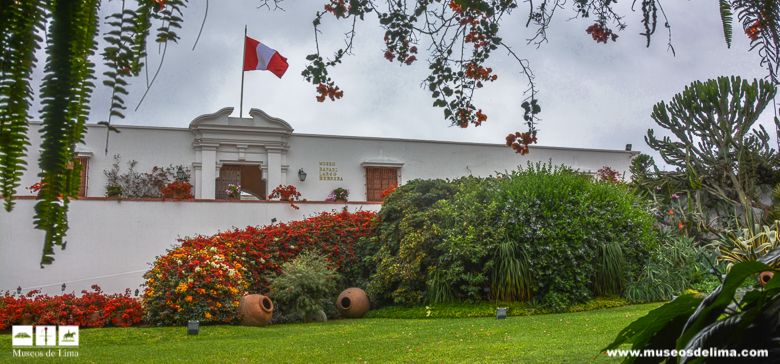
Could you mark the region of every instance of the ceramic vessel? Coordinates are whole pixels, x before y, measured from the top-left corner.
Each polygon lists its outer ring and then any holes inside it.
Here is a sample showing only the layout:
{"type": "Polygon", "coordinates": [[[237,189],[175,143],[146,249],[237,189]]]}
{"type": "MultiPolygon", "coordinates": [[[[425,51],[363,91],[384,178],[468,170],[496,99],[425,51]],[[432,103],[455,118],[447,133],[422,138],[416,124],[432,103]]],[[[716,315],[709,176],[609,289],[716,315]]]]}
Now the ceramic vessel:
{"type": "Polygon", "coordinates": [[[258,294],[251,294],[241,298],[238,309],[242,316],[242,320],[241,324],[245,326],[265,327],[270,321],[273,313],[273,302],[266,296],[258,294]]]}
{"type": "Polygon", "coordinates": [[[370,310],[370,302],[365,292],[359,288],[353,287],[345,290],[337,297],[336,304],[337,308],[341,315],[346,318],[361,318],[370,310]]]}
{"type": "Polygon", "coordinates": [[[760,283],[764,286],[773,278],[774,272],[768,271],[764,271],[759,274],[758,279],[760,283]]]}

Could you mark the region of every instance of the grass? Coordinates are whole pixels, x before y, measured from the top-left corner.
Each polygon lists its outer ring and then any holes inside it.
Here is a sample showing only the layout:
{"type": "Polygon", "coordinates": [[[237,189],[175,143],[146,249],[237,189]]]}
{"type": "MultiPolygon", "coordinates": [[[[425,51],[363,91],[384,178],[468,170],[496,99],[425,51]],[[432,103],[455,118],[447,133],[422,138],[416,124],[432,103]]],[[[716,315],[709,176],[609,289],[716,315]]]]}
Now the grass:
{"type": "MultiPolygon", "coordinates": [[[[489,318],[435,319],[378,319],[340,320],[323,323],[274,325],[263,328],[228,326],[204,326],[198,336],[187,336],[185,327],[145,328],[110,328],[81,330],[78,358],[27,358],[34,362],[135,363],[157,362],[174,363],[391,363],[576,363],[590,362],[596,357],[595,363],[618,363],[620,359],[597,354],[598,350],[612,342],[619,331],[628,324],[661,304],[655,303],[588,312],[510,317],[505,320],[489,318]]],[[[1,335],[0,340],[0,362],[19,362],[23,359],[13,357],[10,335],[1,335]]],[[[27,351],[47,351],[43,349],[23,349],[27,351]]]]}
{"type": "MultiPolygon", "coordinates": [[[[365,318],[419,319],[436,318],[461,318],[496,317],[496,307],[506,307],[508,316],[524,316],[557,313],[542,307],[534,307],[526,303],[518,302],[509,303],[503,302],[496,303],[483,301],[475,303],[465,303],[457,302],[408,307],[402,306],[391,306],[369,311],[365,318]]],[[[597,297],[586,303],[568,307],[565,312],[570,313],[619,307],[630,305],[625,299],[616,297],[611,298],[597,297]]]]}

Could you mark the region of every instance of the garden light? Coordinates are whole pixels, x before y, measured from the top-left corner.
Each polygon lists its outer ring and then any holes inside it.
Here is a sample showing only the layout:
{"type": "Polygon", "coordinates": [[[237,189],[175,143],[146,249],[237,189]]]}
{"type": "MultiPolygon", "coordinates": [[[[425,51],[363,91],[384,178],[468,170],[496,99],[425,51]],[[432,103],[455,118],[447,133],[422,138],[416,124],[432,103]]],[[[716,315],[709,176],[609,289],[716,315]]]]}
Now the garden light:
{"type": "Polygon", "coordinates": [[[65,293],[64,292],[66,288],[66,284],[64,282],[61,287],[61,292],[65,293]]]}
{"type": "Polygon", "coordinates": [[[22,290],[21,286],[19,286],[16,291],[18,296],[19,295],[20,295],[22,290]]]}
{"type": "Polygon", "coordinates": [[[180,165],[176,173],[176,179],[180,181],[185,179],[185,173],[182,168],[180,165]]]}
{"type": "Polygon", "coordinates": [[[304,169],[300,168],[298,174],[299,178],[301,182],[305,181],[307,174],[302,170],[304,169]]]}
{"type": "Polygon", "coordinates": [[[195,320],[190,320],[189,322],[188,320],[187,333],[189,335],[198,335],[199,333],[199,321],[195,320]]]}
{"type": "Polygon", "coordinates": [[[506,314],[506,308],[504,307],[500,307],[498,308],[497,309],[497,317],[496,315],[497,320],[504,319],[506,319],[507,315],[506,314]]]}
{"type": "Polygon", "coordinates": [[[138,297],[139,293],[139,289],[136,289],[134,293],[135,293],[135,297],[138,297]]]}

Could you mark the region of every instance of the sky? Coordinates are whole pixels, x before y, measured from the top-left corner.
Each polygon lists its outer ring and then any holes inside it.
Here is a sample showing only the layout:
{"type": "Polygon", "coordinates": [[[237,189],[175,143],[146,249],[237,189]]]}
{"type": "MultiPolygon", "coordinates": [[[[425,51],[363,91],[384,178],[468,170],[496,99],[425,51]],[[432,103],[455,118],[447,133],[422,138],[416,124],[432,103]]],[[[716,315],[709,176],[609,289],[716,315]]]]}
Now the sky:
{"type": "MultiPolygon", "coordinates": [[[[421,82],[428,76],[424,41],[420,45],[420,60],[407,67],[384,59],[383,31],[373,13],[357,24],[353,54],[331,71],[331,76],[344,93],[343,99],[318,103],[314,86],[306,82],[300,74],[307,64],[306,55],[316,52],[312,22],[317,11],[323,11],[324,1],[288,1],[281,4],[283,11],[258,7],[260,0],[211,1],[205,25],[196,48],[192,50],[206,10],[205,1],[192,1],[186,10],[178,44],[169,45],[158,76],[138,110],[133,111],[146,90],[146,77],[130,78],[130,95],[124,98],[128,107],[125,119],[112,119],[112,124],[185,127],[196,117],[234,106],[234,118],[239,112],[244,25],[248,26],[248,35],[272,48],[288,59],[289,68],[281,80],[265,70],[244,73],[244,118],[252,107],[289,122],[297,133],[402,138],[503,144],[507,134],[524,130],[521,104],[528,85],[519,65],[503,49],[496,50],[486,64],[499,78],[478,91],[474,104],[489,117],[481,127],[453,128],[443,117],[442,109],[432,107],[433,99],[421,82]]],[[[630,11],[631,2],[624,0],[616,7],[628,25],[615,42],[597,43],[584,30],[595,22],[591,19],[571,19],[575,15],[570,5],[558,10],[548,32],[548,41],[540,46],[526,44],[536,30],[525,27],[529,3],[521,3],[515,12],[505,18],[499,35],[520,57],[528,60],[540,93],[539,145],[549,146],[623,150],[627,144],[662,161],[643,141],[648,129],[656,129],[656,135],[666,135],[650,117],[654,104],[669,100],[693,81],[733,75],[752,80],[767,75],[756,50],[749,52],[749,40],[735,21],[732,48],[726,47],[716,1],[670,1],[662,3],[672,29],[672,42],[677,56],[667,49],[668,34],[659,13],[659,28],[647,48],[640,13],[630,11]]],[[[344,35],[352,23],[325,15],[319,38],[321,54],[327,58],[344,45],[344,35]]],[[[90,124],[107,119],[110,89],[98,83],[91,102],[90,124]]],[[[771,103],[760,120],[777,144],[771,103]]],[[[149,48],[149,75],[153,76],[161,57],[154,43],[149,48]]],[[[116,10],[121,1],[103,3],[101,17],[116,10]]],[[[96,55],[97,73],[102,80],[102,61],[96,55]]],[[[38,66],[34,77],[40,81],[43,68],[38,66]]],[[[101,34],[109,28],[102,21],[101,34]]],[[[34,115],[41,106],[33,106],[34,115]]]]}

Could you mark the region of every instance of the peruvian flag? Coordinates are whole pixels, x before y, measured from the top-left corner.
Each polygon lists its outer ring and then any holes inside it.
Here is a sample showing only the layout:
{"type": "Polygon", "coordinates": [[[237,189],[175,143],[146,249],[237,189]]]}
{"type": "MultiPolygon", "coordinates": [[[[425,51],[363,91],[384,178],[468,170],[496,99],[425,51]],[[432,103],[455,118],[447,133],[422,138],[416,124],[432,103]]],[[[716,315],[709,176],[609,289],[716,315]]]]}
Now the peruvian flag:
{"type": "Polygon", "coordinates": [[[268,70],[280,78],[286,71],[288,67],[287,59],[281,56],[278,52],[251,38],[245,36],[245,48],[244,71],[259,70],[268,70]]]}

